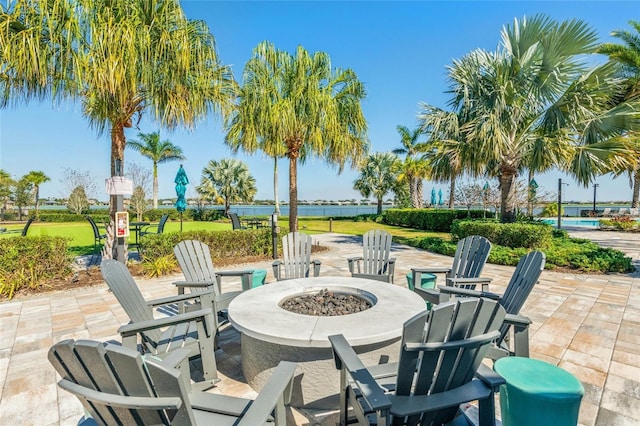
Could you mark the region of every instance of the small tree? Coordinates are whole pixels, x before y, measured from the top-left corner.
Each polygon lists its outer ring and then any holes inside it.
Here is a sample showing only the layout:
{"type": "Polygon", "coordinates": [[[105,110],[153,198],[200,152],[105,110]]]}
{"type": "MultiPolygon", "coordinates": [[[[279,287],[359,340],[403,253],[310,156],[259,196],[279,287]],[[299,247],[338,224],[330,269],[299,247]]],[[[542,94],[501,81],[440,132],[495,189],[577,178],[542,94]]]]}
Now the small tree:
{"type": "Polygon", "coordinates": [[[147,200],[147,194],[149,190],[150,181],[152,177],[151,171],[137,163],[127,163],[127,171],[126,175],[132,180],[134,188],[133,194],[130,199],[130,207],[135,211],[138,221],[142,221],[142,216],[148,207],[147,200]]]}
{"type": "Polygon", "coordinates": [[[12,192],[12,188],[15,184],[15,181],[11,177],[9,173],[2,169],[0,169],[0,218],[3,222],[5,218],[4,216],[7,208],[7,203],[10,197],[12,192]]]}
{"type": "Polygon", "coordinates": [[[466,206],[469,215],[472,206],[482,203],[483,199],[484,192],[482,187],[479,183],[475,182],[468,182],[456,185],[454,196],[454,201],[459,204],[466,206]]]}
{"type": "Polygon", "coordinates": [[[95,198],[95,194],[97,193],[97,185],[93,176],[90,171],[82,171],[69,168],[65,168],[62,176],[59,181],[64,185],[67,191],[71,193],[79,187],[82,187],[86,198],[95,198]]]}
{"type": "Polygon", "coordinates": [[[130,207],[135,211],[136,215],[138,221],[142,221],[142,216],[146,209],[147,204],[145,191],[142,186],[135,186],[133,193],[130,199],[130,207]]]}
{"type": "Polygon", "coordinates": [[[14,203],[18,208],[19,220],[22,220],[23,212],[23,207],[33,204],[33,184],[24,176],[19,180],[18,180],[13,188],[14,188],[12,196],[14,203]]]}
{"type": "Polygon", "coordinates": [[[79,215],[89,208],[89,201],[86,194],[85,190],[83,186],[78,186],[73,189],[69,197],[67,204],[68,209],[75,214],[79,215]]]}
{"type": "MultiPolygon", "coordinates": [[[[394,154],[388,152],[386,153],[375,153],[370,155],[364,160],[360,169],[360,174],[353,184],[354,189],[360,192],[363,197],[368,197],[373,195],[377,201],[377,214],[382,214],[383,197],[390,192],[402,192],[402,184],[398,177],[401,171],[402,163],[394,154]]],[[[408,189],[404,191],[408,194],[408,189]]]]}
{"type": "Polygon", "coordinates": [[[215,199],[221,196],[224,200],[225,214],[229,213],[231,203],[244,202],[252,202],[257,190],[255,184],[255,179],[249,172],[247,165],[241,161],[233,159],[223,159],[219,161],[212,160],[203,170],[202,173],[201,183],[196,190],[209,199],[215,199]]]}

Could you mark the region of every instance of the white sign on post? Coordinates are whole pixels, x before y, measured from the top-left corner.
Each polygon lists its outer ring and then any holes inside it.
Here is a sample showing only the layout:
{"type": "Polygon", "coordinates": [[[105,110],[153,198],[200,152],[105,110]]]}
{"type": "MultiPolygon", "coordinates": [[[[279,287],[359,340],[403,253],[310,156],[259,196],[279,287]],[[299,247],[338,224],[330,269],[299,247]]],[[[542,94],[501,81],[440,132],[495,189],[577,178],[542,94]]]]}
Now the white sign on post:
{"type": "Polygon", "coordinates": [[[133,180],[120,176],[114,176],[109,178],[105,179],[105,185],[106,191],[108,195],[133,195],[133,180]]]}

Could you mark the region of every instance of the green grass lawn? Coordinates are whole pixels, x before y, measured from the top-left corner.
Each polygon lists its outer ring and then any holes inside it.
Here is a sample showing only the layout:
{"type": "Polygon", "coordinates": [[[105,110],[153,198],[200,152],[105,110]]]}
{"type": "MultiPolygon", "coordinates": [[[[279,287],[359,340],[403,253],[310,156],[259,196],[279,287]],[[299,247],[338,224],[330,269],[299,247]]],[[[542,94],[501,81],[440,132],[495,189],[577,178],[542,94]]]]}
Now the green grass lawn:
{"type": "MultiPolygon", "coordinates": [[[[330,223],[327,218],[311,217],[299,217],[299,231],[309,234],[317,234],[330,232],[330,226],[332,232],[353,235],[361,235],[371,229],[385,229],[393,235],[396,242],[401,242],[406,239],[431,236],[447,239],[451,237],[449,233],[436,233],[388,225],[372,222],[356,222],[349,220],[334,220],[330,223]]],[[[28,236],[40,235],[61,236],[69,238],[68,249],[73,256],[92,254],[94,247],[94,238],[90,224],[86,221],[80,222],[65,222],[61,223],[35,222],[29,227],[28,236]]],[[[201,230],[216,231],[232,229],[230,220],[213,222],[183,221],[183,231],[201,230]]],[[[180,232],[180,221],[168,221],[165,226],[164,232],[180,232]]],[[[22,230],[23,224],[0,225],[8,230],[22,230]]],[[[288,229],[288,217],[280,217],[279,224],[282,229],[288,229]]],[[[20,237],[20,233],[4,234],[0,233],[0,238],[11,238],[20,237]]],[[[129,239],[130,244],[134,242],[134,236],[132,232],[129,239]]],[[[104,232],[103,226],[99,226],[102,232],[104,232]]]]}

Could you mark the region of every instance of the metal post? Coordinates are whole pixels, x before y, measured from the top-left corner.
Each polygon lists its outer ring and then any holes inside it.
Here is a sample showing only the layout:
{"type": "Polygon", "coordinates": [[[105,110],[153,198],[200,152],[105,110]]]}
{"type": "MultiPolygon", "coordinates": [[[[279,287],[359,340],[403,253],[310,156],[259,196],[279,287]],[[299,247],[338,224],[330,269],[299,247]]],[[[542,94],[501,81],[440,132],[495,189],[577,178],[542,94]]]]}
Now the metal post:
{"type": "Polygon", "coordinates": [[[329,231],[331,234],[332,230],[332,218],[329,218],[329,231]]]}
{"type": "Polygon", "coordinates": [[[595,217],[597,216],[596,205],[596,199],[597,187],[600,185],[596,183],[596,184],[593,185],[594,190],[593,199],[593,216],[595,217]]]}
{"type": "Polygon", "coordinates": [[[272,255],[273,259],[277,259],[278,257],[278,247],[277,242],[279,230],[278,223],[278,215],[279,214],[275,213],[271,215],[271,220],[272,242],[272,255]]]}
{"type": "Polygon", "coordinates": [[[558,199],[557,220],[557,229],[560,230],[561,228],[561,214],[562,194],[561,196],[562,190],[562,180],[560,177],[558,180],[558,199]]]}
{"type": "MultiPolygon", "coordinates": [[[[127,259],[125,259],[125,237],[116,237],[116,259],[120,262],[125,263],[127,259]]],[[[124,211],[124,195],[116,195],[116,212],[124,211]]],[[[122,161],[119,159],[115,159],[115,176],[123,176],[122,161]]],[[[115,229],[114,234],[115,236],[115,229]]]]}

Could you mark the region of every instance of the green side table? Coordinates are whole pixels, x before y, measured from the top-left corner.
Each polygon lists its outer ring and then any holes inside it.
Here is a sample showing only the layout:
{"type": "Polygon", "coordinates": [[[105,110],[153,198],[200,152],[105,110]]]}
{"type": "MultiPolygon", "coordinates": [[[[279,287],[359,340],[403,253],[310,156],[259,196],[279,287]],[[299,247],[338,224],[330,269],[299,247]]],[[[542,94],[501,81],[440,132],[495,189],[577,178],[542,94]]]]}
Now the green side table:
{"type": "Polygon", "coordinates": [[[506,357],[496,361],[493,369],[505,379],[506,384],[500,386],[500,401],[502,422],[502,426],[573,426],[577,425],[580,405],[582,399],[584,395],[584,388],[581,382],[569,372],[561,368],[539,360],[520,357],[506,357]]]}
{"type": "Polygon", "coordinates": [[[265,283],[267,272],[265,269],[257,269],[253,271],[252,278],[252,283],[251,288],[253,288],[264,285],[265,283]]]}
{"type": "MultiPolygon", "coordinates": [[[[422,273],[421,281],[420,286],[422,288],[427,288],[432,289],[435,287],[436,279],[436,275],[428,273],[422,273]]],[[[413,291],[414,289],[414,285],[413,281],[412,272],[406,273],[406,277],[409,289],[413,291]]]]}

